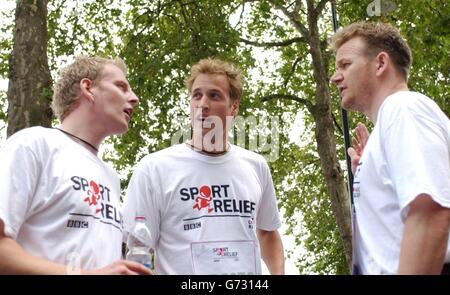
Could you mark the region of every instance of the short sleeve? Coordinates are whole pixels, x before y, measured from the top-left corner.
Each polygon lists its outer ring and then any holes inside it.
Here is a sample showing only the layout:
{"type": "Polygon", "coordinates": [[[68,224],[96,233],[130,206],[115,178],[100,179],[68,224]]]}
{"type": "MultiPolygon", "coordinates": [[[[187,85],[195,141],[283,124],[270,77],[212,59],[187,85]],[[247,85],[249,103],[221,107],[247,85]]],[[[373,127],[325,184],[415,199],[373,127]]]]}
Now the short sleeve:
{"type": "Polygon", "coordinates": [[[262,195],[257,215],[257,228],[264,230],[271,231],[278,229],[281,225],[277,204],[273,182],[270,170],[267,164],[264,160],[261,165],[262,171],[262,195]]]}
{"type": "Polygon", "coordinates": [[[424,112],[417,112],[409,107],[402,106],[398,106],[393,111],[395,119],[381,131],[382,136],[383,148],[387,160],[389,171],[398,197],[402,220],[405,220],[408,212],[409,205],[419,194],[427,194],[436,202],[445,207],[450,208],[450,170],[449,147],[446,139],[445,128],[440,122],[431,116],[424,112]]]}
{"type": "Polygon", "coordinates": [[[11,238],[16,239],[22,224],[24,223],[31,213],[29,212],[40,174],[41,169],[41,165],[38,160],[29,141],[25,143],[23,141],[25,134],[16,134],[10,138],[0,150],[0,218],[3,222],[5,226],[5,235],[11,238]]]}
{"type": "Polygon", "coordinates": [[[154,188],[153,189],[150,176],[147,172],[147,168],[144,163],[140,163],[136,168],[130,180],[127,190],[123,207],[123,215],[125,231],[129,232],[134,225],[136,216],[146,216],[146,223],[151,233],[152,247],[154,247],[156,242],[159,238],[160,228],[160,220],[161,216],[154,188]]]}

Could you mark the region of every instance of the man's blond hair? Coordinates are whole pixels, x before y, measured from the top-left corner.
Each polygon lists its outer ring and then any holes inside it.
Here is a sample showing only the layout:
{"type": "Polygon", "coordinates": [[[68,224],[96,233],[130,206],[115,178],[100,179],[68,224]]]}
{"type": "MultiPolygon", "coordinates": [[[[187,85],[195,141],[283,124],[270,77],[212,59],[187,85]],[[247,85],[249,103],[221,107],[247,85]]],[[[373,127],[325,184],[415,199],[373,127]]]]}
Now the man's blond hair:
{"type": "Polygon", "coordinates": [[[396,67],[407,81],[409,72],[412,61],[411,51],[407,43],[396,28],[388,24],[380,22],[370,22],[360,21],[349,25],[340,29],[331,39],[331,44],[335,52],[346,42],[355,37],[360,37],[367,43],[367,55],[372,57],[383,51],[389,54],[389,56],[393,59],[395,67],[396,67]]]}
{"type": "Polygon", "coordinates": [[[186,80],[186,86],[190,95],[191,93],[193,84],[196,78],[201,74],[209,74],[222,75],[226,76],[229,83],[230,89],[230,96],[231,100],[240,100],[242,96],[243,90],[243,78],[240,70],[233,64],[219,59],[213,58],[207,58],[201,60],[191,68],[190,74],[186,80]]]}
{"type": "Polygon", "coordinates": [[[80,85],[80,81],[85,78],[90,79],[94,84],[101,79],[102,70],[106,64],[113,64],[123,71],[126,76],[127,70],[126,66],[123,60],[119,58],[111,59],[99,57],[78,56],[73,63],[62,69],[59,74],[59,78],[54,85],[54,90],[52,102],[52,109],[57,118],[62,122],[77,106],[79,101],[80,85]]]}

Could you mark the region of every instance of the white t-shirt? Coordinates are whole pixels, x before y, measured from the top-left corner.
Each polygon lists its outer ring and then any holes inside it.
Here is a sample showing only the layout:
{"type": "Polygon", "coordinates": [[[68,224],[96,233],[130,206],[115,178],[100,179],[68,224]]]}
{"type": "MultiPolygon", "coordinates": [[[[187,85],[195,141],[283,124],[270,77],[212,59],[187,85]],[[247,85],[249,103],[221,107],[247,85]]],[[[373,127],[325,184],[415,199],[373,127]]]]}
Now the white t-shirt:
{"type": "Polygon", "coordinates": [[[58,130],[39,127],[32,127],[20,131],[9,138],[0,152],[0,219],[5,223],[5,235],[17,241],[30,254],[70,266],[75,270],[78,264],[83,269],[99,268],[121,258],[121,248],[123,224],[120,210],[120,183],[116,173],[92,153],[58,130]]]}
{"type": "MultiPolygon", "coordinates": [[[[405,91],[401,91],[387,97],[379,109],[377,121],[367,143],[355,174],[354,185],[354,201],[356,213],[356,251],[363,274],[392,274],[397,273],[404,222],[407,215],[410,203],[420,194],[428,194],[436,202],[442,206],[450,208],[450,121],[433,101],[420,93],[405,91]]],[[[446,262],[450,261],[450,242],[447,247],[446,262]]]]}
{"type": "Polygon", "coordinates": [[[272,231],[280,227],[280,223],[271,174],[265,159],[260,155],[232,145],[230,150],[225,155],[216,157],[203,155],[194,151],[183,143],[146,156],[136,167],[129,184],[124,206],[124,221],[126,230],[132,227],[135,215],[145,215],[152,237],[152,245],[155,249],[155,273],[163,274],[261,274],[261,267],[259,245],[255,228],[272,231]]]}

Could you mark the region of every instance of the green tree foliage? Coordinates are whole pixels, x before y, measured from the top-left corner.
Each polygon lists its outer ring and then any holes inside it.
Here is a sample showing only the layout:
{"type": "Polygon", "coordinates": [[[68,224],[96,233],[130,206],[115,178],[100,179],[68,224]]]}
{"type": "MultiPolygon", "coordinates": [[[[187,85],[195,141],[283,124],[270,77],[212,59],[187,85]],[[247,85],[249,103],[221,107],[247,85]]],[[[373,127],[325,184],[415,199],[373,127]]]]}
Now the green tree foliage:
{"type": "Polygon", "coordinates": [[[244,50],[238,53],[238,33],[229,25],[228,16],[233,9],[230,1],[156,1],[151,4],[140,1],[129,1],[130,9],[126,15],[127,26],[121,29],[119,36],[123,43],[120,54],[126,61],[129,67],[131,84],[140,99],[140,103],[133,117],[132,127],[128,133],[120,138],[114,139],[114,146],[119,158],[116,162],[117,168],[121,169],[133,165],[145,155],[163,148],[170,146],[173,135],[181,129],[188,129],[188,99],[184,84],[184,80],[191,65],[202,58],[213,56],[235,61],[245,69],[242,56],[248,56],[249,52],[244,50]]]}
{"type": "MultiPolygon", "coordinates": [[[[285,211],[285,219],[293,233],[295,228],[301,228],[298,245],[308,250],[300,256],[298,265],[302,273],[347,273],[348,269],[345,260],[344,252],[335,219],[331,212],[332,204],[321,174],[321,165],[315,138],[316,120],[311,116],[317,103],[316,80],[311,53],[311,43],[307,40],[310,34],[303,32],[314,27],[308,27],[307,6],[297,1],[292,1],[291,5],[278,1],[252,1],[251,6],[251,16],[242,29],[246,34],[243,43],[278,51],[280,58],[271,62],[275,65],[274,78],[268,83],[261,83],[254,92],[258,94],[260,99],[267,100],[266,109],[272,114],[281,113],[275,109],[281,105],[283,111],[288,113],[291,121],[298,112],[304,114],[305,131],[301,139],[301,147],[283,136],[281,158],[271,165],[278,193],[285,211]],[[288,16],[293,14],[298,11],[295,21],[288,16]],[[300,214],[303,220],[297,219],[300,214]]],[[[328,16],[329,10],[323,10],[321,20],[317,25],[321,34],[319,48],[323,53],[325,69],[327,73],[330,53],[326,51],[327,39],[331,33],[331,24],[328,16]]],[[[332,113],[337,123],[339,123],[339,113],[338,100],[332,101],[332,113]]],[[[324,3],[318,1],[309,5],[323,8],[324,3]]],[[[338,134],[337,146],[342,146],[342,134],[338,134]]],[[[336,124],[338,131],[341,125],[336,124]]]]}
{"type": "Polygon", "coordinates": [[[433,1],[401,1],[397,11],[389,16],[389,21],[398,25],[411,46],[413,57],[413,63],[409,83],[410,88],[415,91],[425,93],[434,99],[441,108],[443,110],[450,114],[450,61],[448,57],[450,50],[450,4],[446,1],[435,0],[433,1]]]}
{"type": "MultiPolygon", "coordinates": [[[[0,12],[0,17],[3,21],[1,22],[0,31],[0,79],[7,79],[8,75],[8,63],[12,50],[12,45],[14,25],[14,6],[10,4],[10,9],[6,8],[0,12]]],[[[5,129],[4,125],[7,121],[7,98],[6,89],[0,89],[0,132],[5,129]]]]}
{"type": "Polygon", "coordinates": [[[450,103],[448,98],[450,91],[450,62],[448,55],[450,48],[450,4],[444,0],[432,0],[428,1],[412,0],[398,0],[392,1],[396,6],[395,10],[389,13],[378,16],[367,16],[366,7],[371,1],[356,4],[350,1],[338,1],[338,9],[340,16],[340,24],[345,25],[355,21],[361,20],[380,21],[388,22],[399,28],[402,34],[408,42],[411,48],[413,56],[413,62],[408,83],[411,90],[424,93],[431,97],[448,115],[450,111],[450,103]]]}
{"type": "MultiPolygon", "coordinates": [[[[298,9],[298,22],[307,23],[307,3],[321,8],[317,26],[326,74],[330,76],[334,69],[334,57],[327,47],[327,40],[332,33],[328,1],[300,1],[162,0],[144,1],[134,0],[82,1],[51,0],[48,7],[49,61],[55,79],[55,70],[77,53],[98,54],[123,57],[128,65],[131,85],[140,99],[140,104],[133,117],[130,130],[126,135],[109,139],[113,148],[106,151],[104,158],[114,163],[116,169],[122,172],[122,186],[126,187],[133,165],[145,155],[169,146],[173,135],[182,130],[188,131],[188,99],[183,80],[192,64],[204,57],[213,56],[234,61],[245,71],[246,80],[244,97],[241,107],[241,115],[275,116],[280,119],[279,130],[280,157],[270,164],[280,204],[284,211],[289,233],[296,236],[296,243],[303,249],[297,264],[302,273],[347,273],[348,269],[328,190],[323,177],[315,134],[317,123],[311,113],[317,91],[310,48],[296,26],[284,13],[298,9]],[[303,120],[304,132],[294,140],[288,135],[294,121],[300,114],[303,120]]],[[[391,0],[397,4],[397,10],[387,15],[368,17],[365,9],[371,1],[336,1],[340,26],[354,21],[367,19],[388,21],[397,25],[408,40],[415,56],[410,81],[411,88],[431,95],[443,110],[449,111],[449,37],[449,6],[447,1],[391,0]]],[[[340,164],[345,175],[344,153],[338,94],[331,86],[331,113],[335,121],[334,132],[340,164]]],[[[10,23],[2,23],[0,41],[0,75],[7,78],[7,62],[11,48],[12,32],[10,23]]],[[[350,114],[350,126],[365,119],[361,115],[350,114]]],[[[0,109],[5,103],[4,97],[0,96],[0,109]]],[[[0,112],[0,119],[6,119],[5,114],[0,112]]]]}
{"type": "MultiPolygon", "coordinates": [[[[302,139],[305,143],[305,147],[299,150],[294,144],[284,139],[281,159],[271,165],[283,206],[286,211],[286,219],[293,233],[295,228],[301,227],[301,238],[297,239],[298,244],[304,246],[308,251],[300,257],[298,265],[302,272],[331,273],[347,273],[347,269],[333,216],[330,214],[331,204],[319,172],[320,166],[317,153],[311,152],[317,150],[313,137],[315,122],[308,112],[308,108],[305,102],[283,101],[284,109],[289,112],[289,106],[295,106],[295,111],[304,112],[306,130],[302,139]],[[299,213],[303,218],[300,225],[298,218],[299,213]]],[[[358,20],[386,21],[398,26],[409,42],[415,59],[410,80],[411,89],[423,92],[434,98],[444,111],[449,111],[448,98],[448,50],[449,40],[448,36],[449,6],[445,1],[429,1],[425,4],[421,1],[394,1],[397,5],[396,10],[386,15],[368,17],[366,9],[370,1],[336,1],[341,25],[345,25],[358,20]]],[[[286,4],[284,9],[292,9],[296,4],[301,5],[298,1],[283,2],[275,1],[248,1],[252,3],[251,20],[241,28],[246,34],[244,43],[279,51],[281,58],[271,63],[278,67],[271,84],[259,84],[254,92],[260,97],[270,97],[272,93],[293,94],[298,98],[313,102],[315,87],[310,54],[301,37],[283,15],[280,5],[286,4]]],[[[343,137],[340,128],[342,124],[340,116],[338,95],[335,88],[331,88],[332,97],[337,98],[331,101],[333,114],[336,124],[335,132],[340,159],[344,159],[343,137]]],[[[323,43],[332,34],[329,19],[330,10],[325,9],[319,24],[323,43]]],[[[334,71],[334,58],[330,51],[325,51],[324,56],[328,65],[328,76],[334,71]]],[[[358,120],[370,125],[362,115],[350,114],[350,126],[354,126],[358,120]]],[[[302,5],[300,22],[305,22],[307,15],[306,7],[302,5]]],[[[325,1],[315,1],[316,6],[325,1]]],[[[269,106],[265,106],[273,113],[269,106]]]]}

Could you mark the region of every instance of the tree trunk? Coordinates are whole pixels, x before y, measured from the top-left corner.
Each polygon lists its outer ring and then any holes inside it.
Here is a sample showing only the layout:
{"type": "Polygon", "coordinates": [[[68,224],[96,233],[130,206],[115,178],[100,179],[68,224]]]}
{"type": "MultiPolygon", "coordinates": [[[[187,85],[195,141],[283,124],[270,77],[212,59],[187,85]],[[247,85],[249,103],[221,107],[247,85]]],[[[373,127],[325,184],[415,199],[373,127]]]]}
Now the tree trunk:
{"type": "Polygon", "coordinates": [[[331,110],[331,102],[329,88],[329,80],[327,76],[326,67],[321,49],[317,23],[310,20],[309,25],[310,39],[309,37],[310,53],[312,57],[314,78],[316,83],[316,104],[312,113],[316,125],[315,134],[322,170],[326,183],[330,198],[332,210],[335,217],[343,244],[347,261],[350,267],[352,248],[352,237],[351,214],[349,196],[346,183],[337,158],[336,145],[333,121],[331,110]]]}
{"type": "Polygon", "coordinates": [[[327,73],[327,63],[321,47],[320,36],[318,28],[318,18],[326,5],[330,1],[322,0],[315,6],[316,1],[312,0],[306,0],[307,16],[307,27],[302,23],[301,10],[305,3],[301,0],[296,0],[294,7],[290,10],[276,2],[271,2],[288,17],[296,29],[308,43],[313,65],[313,74],[316,85],[315,100],[315,104],[307,108],[312,114],[316,125],[315,135],[322,171],[329,194],[332,211],[337,223],[345,254],[349,267],[351,266],[352,248],[352,235],[351,214],[349,198],[349,193],[337,157],[336,146],[329,88],[329,81],[327,73]]]}
{"type": "Polygon", "coordinates": [[[51,88],[52,82],[48,64],[47,51],[47,6],[48,0],[18,0],[16,4],[14,42],[13,49],[9,63],[9,83],[7,95],[9,104],[8,109],[8,120],[7,135],[9,136],[22,129],[30,126],[39,125],[48,127],[51,125],[52,113],[50,106],[51,96],[51,88]]]}

